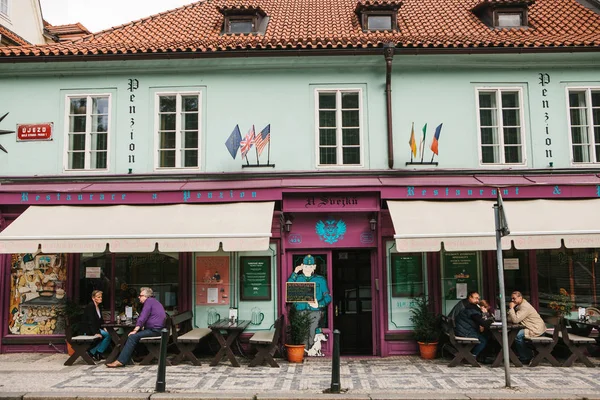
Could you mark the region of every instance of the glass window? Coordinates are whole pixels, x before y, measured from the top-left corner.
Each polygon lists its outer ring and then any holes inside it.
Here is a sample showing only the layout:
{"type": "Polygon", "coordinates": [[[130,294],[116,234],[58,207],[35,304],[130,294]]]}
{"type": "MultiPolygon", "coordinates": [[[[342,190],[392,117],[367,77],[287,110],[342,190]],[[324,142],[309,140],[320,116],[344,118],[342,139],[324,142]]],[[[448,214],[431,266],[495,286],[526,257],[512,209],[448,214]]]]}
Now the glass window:
{"type": "Polygon", "coordinates": [[[522,112],[521,89],[478,89],[478,119],[480,132],[479,139],[482,164],[524,164],[524,133],[522,112]]]}
{"type": "Polygon", "coordinates": [[[67,116],[68,115],[67,170],[105,170],[108,166],[108,151],[110,104],[110,95],[81,95],[81,96],[68,96],[67,116]]]}
{"type": "Polygon", "coordinates": [[[523,26],[523,14],[520,12],[497,12],[497,27],[518,27],[523,26]]]}
{"type": "Polygon", "coordinates": [[[600,295],[600,288],[598,256],[598,249],[567,249],[563,248],[555,250],[537,250],[536,255],[538,270],[538,278],[540,309],[546,313],[552,314],[549,304],[553,298],[559,294],[561,288],[567,290],[575,305],[580,307],[597,306],[600,295]]]}
{"type": "Polygon", "coordinates": [[[504,268],[503,275],[504,273],[505,293],[506,293],[505,300],[510,301],[510,294],[515,291],[518,291],[522,293],[524,298],[529,300],[531,295],[530,280],[529,251],[524,251],[514,249],[503,251],[504,268]]]}
{"type": "Polygon", "coordinates": [[[226,33],[251,33],[255,31],[254,26],[254,22],[253,18],[230,18],[228,21],[228,29],[226,33]]]}
{"type": "Polygon", "coordinates": [[[392,30],[392,15],[367,15],[367,30],[392,30]]]}
{"type": "Polygon", "coordinates": [[[157,94],[157,101],[158,112],[157,117],[157,168],[199,168],[200,131],[200,105],[201,99],[199,93],[175,93],[173,94],[157,94]]]}
{"type": "Polygon", "coordinates": [[[569,122],[571,137],[572,163],[595,163],[600,162],[600,89],[583,88],[581,89],[569,89],[568,93],[569,111],[569,122]]]}
{"type": "Polygon", "coordinates": [[[9,0],[0,0],[0,14],[1,14],[8,17],[9,13],[9,0]]]}
{"type": "Polygon", "coordinates": [[[361,155],[362,138],[361,117],[361,92],[357,90],[329,90],[327,91],[317,91],[318,114],[317,129],[317,139],[319,144],[318,165],[322,166],[335,165],[343,165],[358,166],[362,164],[361,155]]]}

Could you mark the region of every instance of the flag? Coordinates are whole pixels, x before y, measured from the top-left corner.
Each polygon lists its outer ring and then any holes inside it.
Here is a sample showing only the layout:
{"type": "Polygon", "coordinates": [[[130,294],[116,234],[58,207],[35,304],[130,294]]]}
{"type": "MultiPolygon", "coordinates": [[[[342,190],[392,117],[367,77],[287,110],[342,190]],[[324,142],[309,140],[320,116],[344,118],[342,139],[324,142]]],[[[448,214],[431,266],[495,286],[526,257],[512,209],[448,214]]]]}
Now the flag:
{"type": "Polygon", "coordinates": [[[441,124],[436,128],[435,133],[430,147],[432,151],[432,152],[438,155],[438,143],[442,127],[443,124],[441,124]]]}
{"type": "Polygon", "coordinates": [[[414,132],[414,124],[413,122],[411,129],[411,136],[409,142],[412,154],[416,157],[417,153],[417,149],[415,137],[414,132]]]}
{"type": "Polygon", "coordinates": [[[423,158],[425,144],[426,132],[427,126],[427,122],[422,129],[423,135],[419,145],[419,151],[421,155],[421,158],[423,158]]]}
{"type": "Polygon", "coordinates": [[[260,133],[260,134],[255,137],[255,144],[258,154],[260,155],[270,140],[270,124],[268,124],[260,133]]]}
{"type": "Polygon", "coordinates": [[[245,137],[241,142],[240,144],[241,148],[241,154],[242,158],[246,157],[246,155],[249,151],[254,143],[255,138],[255,134],[254,125],[253,125],[245,137]]]}
{"type": "Polygon", "coordinates": [[[233,159],[235,159],[242,139],[241,137],[241,133],[237,124],[236,126],[225,143],[225,144],[233,159]]]}

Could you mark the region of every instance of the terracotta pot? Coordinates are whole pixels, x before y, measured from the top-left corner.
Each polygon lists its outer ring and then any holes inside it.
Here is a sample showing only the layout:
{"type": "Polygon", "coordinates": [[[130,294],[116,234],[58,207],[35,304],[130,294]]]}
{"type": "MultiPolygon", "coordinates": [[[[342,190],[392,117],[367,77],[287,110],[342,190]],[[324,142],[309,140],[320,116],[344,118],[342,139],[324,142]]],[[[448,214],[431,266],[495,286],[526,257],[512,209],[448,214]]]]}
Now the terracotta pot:
{"type": "Polygon", "coordinates": [[[420,350],[420,354],[423,359],[435,359],[436,355],[438,342],[432,343],[428,343],[418,342],[420,350]]]}
{"type": "Polygon", "coordinates": [[[305,345],[304,344],[300,345],[297,345],[285,344],[287,351],[288,361],[294,363],[302,363],[303,361],[305,345]]]}
{"type": "Polygon", "coordinates": [[[71,345],[67,342],[66,345],[67,343],[67,351],[69,356],[73,355],[74,354],[74,350],[71,345]]]}

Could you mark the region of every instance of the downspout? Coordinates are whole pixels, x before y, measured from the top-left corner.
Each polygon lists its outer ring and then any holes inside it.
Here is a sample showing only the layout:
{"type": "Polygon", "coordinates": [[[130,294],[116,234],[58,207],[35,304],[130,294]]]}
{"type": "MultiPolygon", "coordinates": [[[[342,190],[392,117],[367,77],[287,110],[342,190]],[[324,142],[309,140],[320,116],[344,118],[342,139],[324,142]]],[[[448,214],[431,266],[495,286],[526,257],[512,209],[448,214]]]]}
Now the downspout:
{"type": "Polygon", "coordinates": [[[386,86],[385,93],[386,91],[387,114],[387,125],[388,159],[388,165],[389,169],[393,169],[394,165],[393,133],[392,114],[392,101],[391,78],[392,64],[395,46],[394,43],[386,43],[384,46],[384,55],[386,63],[386,86]]]}

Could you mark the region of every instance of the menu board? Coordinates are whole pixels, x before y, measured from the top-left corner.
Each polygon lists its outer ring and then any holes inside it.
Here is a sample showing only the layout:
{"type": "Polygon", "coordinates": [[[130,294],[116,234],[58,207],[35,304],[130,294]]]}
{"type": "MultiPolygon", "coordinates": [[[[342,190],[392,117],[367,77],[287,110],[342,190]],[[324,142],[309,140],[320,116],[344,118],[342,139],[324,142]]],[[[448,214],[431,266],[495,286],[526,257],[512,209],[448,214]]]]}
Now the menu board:
{"type": "Polygon", "coordinates": [[[446,299],[464,299],[469,291],[479,290],[478,283],[478,261],[476,252],[455,252],[444,254],[444,295],[446,299]]]}
{"type": "Polygon", "coordinates": [[[254,301],[271,301],[271,266],[270,257],[266,256],[264,257],[240,257],[240,299],[254,301]]]}
{"type": "Polygon", "coordinates": [[[286,282],[286,302],[311,302],[315,301],[316,297],[316,287],[315,282],[286,282]]]}
{"type": "Polygon", "coordinates": [[[414,297],[423,293],[424,289],[422,258],[421,254],[391,254],[391,293],[392,297],[414,297]]]}

